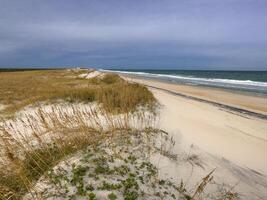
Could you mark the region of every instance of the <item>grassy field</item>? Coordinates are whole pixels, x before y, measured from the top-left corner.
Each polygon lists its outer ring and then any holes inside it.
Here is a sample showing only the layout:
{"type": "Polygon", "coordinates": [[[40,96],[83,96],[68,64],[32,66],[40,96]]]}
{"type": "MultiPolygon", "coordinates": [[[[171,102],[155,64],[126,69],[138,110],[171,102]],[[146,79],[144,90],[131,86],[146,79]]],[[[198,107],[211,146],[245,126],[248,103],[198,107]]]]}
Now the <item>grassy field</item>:
{"type": "Polygon", "coordinates": [[[90,80],[79,78],[78,75],[89,71],[81,70],[77,71],[73,70],[40,70],[36,71],[12,72],[0,72],[0,104],[4,104],[6,107],[2,112],[10,115],[24,107],[42,101],[54,101],[60,99],[71,102],[79,102],[77,101],[89,102],[96,101],[103,104],[104,107],[111,112],[127,112],[134,109],[139,105],[152,105],[155,100],[153,96],[146,88],[139,85],[126,82],[117,75],[112,74],[108,74],[101,79],[94,78],[90,80]]]}

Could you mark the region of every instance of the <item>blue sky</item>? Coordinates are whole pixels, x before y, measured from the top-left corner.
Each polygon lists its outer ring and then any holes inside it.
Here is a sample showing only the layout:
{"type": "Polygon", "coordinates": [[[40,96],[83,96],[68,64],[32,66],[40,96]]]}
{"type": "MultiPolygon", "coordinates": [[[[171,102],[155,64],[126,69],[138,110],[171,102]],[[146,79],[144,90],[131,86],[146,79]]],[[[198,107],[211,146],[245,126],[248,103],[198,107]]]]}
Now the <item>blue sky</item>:
{"type": "Polygon", "coordinates": [[[152,0],[116,0],[44,0],[0,0],[0,67],[35,67],[78,66],[90,66],[102,68],[135,68],[170,69],[197,69],[242,70],[267,70],[267,0],[152,0]]]}

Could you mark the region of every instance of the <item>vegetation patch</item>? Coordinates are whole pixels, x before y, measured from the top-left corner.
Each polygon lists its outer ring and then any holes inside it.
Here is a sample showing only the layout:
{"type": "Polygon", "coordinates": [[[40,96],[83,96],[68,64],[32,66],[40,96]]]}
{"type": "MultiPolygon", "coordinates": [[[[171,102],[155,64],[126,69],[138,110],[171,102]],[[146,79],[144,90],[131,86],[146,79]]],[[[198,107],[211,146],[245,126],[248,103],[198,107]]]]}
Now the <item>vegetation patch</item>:
{"type": "Polygon", "coordinates": [[[41,101],[50,102],[61,99],[70,102],[91,102],[96,101],[102,104],[107,111],[120,113],[124,112],[133,111],[139,106],[147,106],[151,108],[155,105],[155,100],[151,92],[147,90],[147,88],[138,84],[129,83],[115,74],[111,74],[107,73],[100,77],[95,77],[91,79],[80,78],[79,75],[85,72],[90,73],[90,70],[32,70],[34,71],[11,72],[0,72],[0,103],[6,105],[5,108],[0,112],[11,115],[15,112],[26,106],[34,104],[41,101]]]}
{"type": "MultiPolygon", "coordinates": [[[[145,134],[136,133],[124,135],[116,136],[109,141],[103,142],[95,148],[89,147],[84,150],[73,158],[60,163],[55,167],[47,172],[48,175],[39,180],[39,184],[45,184],[41,190],[37,188],[25,196],[26,200],[32,198],[32,194],[42,194],[42,198],[45,199],[51,196],[56,198],[71,199],[77,199],[85,197],[89,197],[89,199],[125,199],[129,200],[142,199],[174,199],[178,198],[183,199],[188,195],[186,190],[181,191],[171,180],[159,180],[158,169],[149,160],[147,156],[148,150],[152,148],[157,151],[152,145],[154,143],[147,143],[145,134]],[[126,148],[120,143],[126,140],[126,138],[130,141],[126,148]]],[[[153,134],[151,131],[151,138],[155,134],[162,134],[155,129],[153,134]]]]}

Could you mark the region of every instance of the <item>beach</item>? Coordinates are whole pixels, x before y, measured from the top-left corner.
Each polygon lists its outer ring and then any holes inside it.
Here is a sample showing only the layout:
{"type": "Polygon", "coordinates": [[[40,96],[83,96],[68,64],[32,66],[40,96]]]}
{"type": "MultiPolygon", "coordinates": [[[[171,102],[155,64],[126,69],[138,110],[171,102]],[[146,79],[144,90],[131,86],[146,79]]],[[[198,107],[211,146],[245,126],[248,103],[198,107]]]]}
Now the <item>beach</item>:
{"type": "Polygon", "coordinates": [[[16,1],[3,1],[0,8],[1,17],[0,26],[0,200],[151,200],[267,200],[267,35],[267,1],[236,0],[228,1],[155,1],[16,1]]]}
{"type": "Polygon", "coordinates": [[[257,97],[239,93],[235,93],[217,89],[212,89],[201,87],[174,84],[163,82],[156,80],[144,79],[137,77],[123,76],[131,81],[140,83],[146,85],[153,93],[162,106],[161,111],[161,120],[159,126],[166,131],[173,134],[171,135],[186,146],[195,145],[205,152],[230,161],[245,168],[250,169],[261,174],[267,174],[267,161],[266,157],[267,147],[267,120],[253,115],[246,114],[229,109],[227,106],[247,111],[265,116],[267,109],[267,99],[262,97],[257,97]],[[209,103],[214,102],[220,105],[227,105],[226,108],[209,103]]]}
{"type": "Polygon", "coordinates": [[[48,71],[5,72],[1,74],[2,97],[0,107],[1,114],[0,131],[1,136],[0,167],[9,171],[2,170],[0,185],[0,196],[17,195],[23,199],[45,199],[49,196],[58,197],[78,197],[88,195],[97,199],[107,199],[115,195],[120,199],[129,199],[133,193],[124,193],[129,181],[139,186],[132,188],[137,199],[255,199],[259,200],[267,198],[267,163],[265,156],[267,145],[266,100],[261,96],[253,96],[247,93],[197,86],[183,85],[157,80],[91,70],[73,69],[48,71]],[[15,186],[15,192],[1,192],[1,187],[13,191],[15,186]],[[17,177],[22,177],[20,183],[12,184],[17,177]],[[25,185],[23,181],[29,179],[31,186],[25,185]],[[31,87],[33,83],[38,87],[38,91],[31,87]],[[50,87],[55,87],[52,94],[50,87]],[[31,96],[24,96],[27,91],[31,96]],[[19,165],[21,170],[16,170],[19,165]],[[61,183],[60,188],[56,183],[61,183]],[[114,192],[112,196],[111,188],[114,192]]]}

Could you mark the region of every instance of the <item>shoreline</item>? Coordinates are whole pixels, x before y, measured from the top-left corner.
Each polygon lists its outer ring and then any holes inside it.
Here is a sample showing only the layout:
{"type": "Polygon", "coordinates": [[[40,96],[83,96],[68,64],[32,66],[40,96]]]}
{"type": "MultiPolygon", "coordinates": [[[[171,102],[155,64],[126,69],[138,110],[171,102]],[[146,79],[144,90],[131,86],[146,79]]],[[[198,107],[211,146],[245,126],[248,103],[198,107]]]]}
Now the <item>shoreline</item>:
{"type": "Polygon", "coordinates": [[[254,96],[253,93],[241,91],[228,90],[221,88],[209,87],[189,85],[182,84],[169,82],[167,81],[150,78],[146,78],[138,76],[132,75],[127,75],[119,74],[123,77],[131,81],[137,82],[149,87],[162,90],[182,97],[210,104],[227,110],[236,112],[245,115],[267,120],[267,97],[263,96],[254,96]]]}
{"type": "MultiPolygon", "coordinates": [[[[106,72],[117,73],[124,76],[134,77],[140,79],[155,80],[161,82],[179,85],[198,87],[202,88],[220,90],[222,91],[238,93],[251,96],[256,96],[260,97],[267,98],[267,80],[263,78],[265,76],[257,74],[253,79],[253,75],[246,74],[246,77],[240,78],[236,77],[236,73],[238,71],[216,71],[222,73],[226,72],[225,76],[219,76],[215,73],[213,77],[209,77],[205,72],[203,76],[197,73],[202,72],[206,70],[163,70],[161,73],[161,70],[142,70],[138,71],[132,70],[127,71],[113,70],[100,70],[106,72]],[[235,76],[229,76],[229,72],[234,73],[235,76]],[[167,71],[167,73],[164,72],[167,71]]],[[[213,70],[207,70],[207,73],[213,73],[213,70]]],[[[258,73],[260,72],[254,71],[251,73],[258,73]]],[[[262,71],[263,74],[267,72],[267,71],[262,71]]]]}
{"type": "Polygon", "coordinates": [[[157,87],[146,85],[144,85],[150,88],[152,88],[164,91],[174,95],[186,98],[192,100],[209,104],[226,110],[236,112],[242,114],[240,115],[245,115],[254,117],[262,119],[267,120],[267,115],[251,111],[244,109],[238,108],[233,106],[225,105],[227,104],[222,104],[220,103],[207,100],[195,97],[186,95],[169,90],[157,87]]]}

